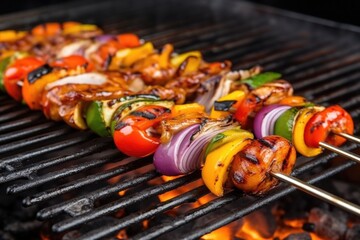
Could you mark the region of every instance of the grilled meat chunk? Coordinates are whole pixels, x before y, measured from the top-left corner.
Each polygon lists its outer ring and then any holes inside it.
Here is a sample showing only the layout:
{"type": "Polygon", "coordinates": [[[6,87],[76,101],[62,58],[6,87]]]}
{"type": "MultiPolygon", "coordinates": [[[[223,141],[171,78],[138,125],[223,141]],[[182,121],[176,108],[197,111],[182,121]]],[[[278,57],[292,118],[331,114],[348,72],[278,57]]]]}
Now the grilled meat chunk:
{"type": "Polygon", "coordinates": [[[296,150],[289,141],[284,138],[277,136],[268,136],[257,140],[251,139],[249,144],[242,149],[239,153],[234,156],[234,159],[230,169],[229,178],[236,188],[240,189],[247,193],[254,194],[260,194],[264,193],[276,185],[278,181],[269,174],[271,172],[281,172],[285,174],[291,174],[296,158],[296,150]]]}

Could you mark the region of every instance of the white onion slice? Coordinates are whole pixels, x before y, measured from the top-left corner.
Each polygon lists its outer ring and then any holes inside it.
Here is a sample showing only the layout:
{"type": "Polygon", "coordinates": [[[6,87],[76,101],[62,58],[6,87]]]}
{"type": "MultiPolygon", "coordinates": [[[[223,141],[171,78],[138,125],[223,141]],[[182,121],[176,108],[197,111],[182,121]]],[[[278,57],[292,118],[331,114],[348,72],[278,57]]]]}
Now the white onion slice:
{"type": "Polygon", "coordinates": [[[81,53],[89,46],[91,45],[91,41],[87,40],[82,40],[84,41],[78,41],[67,45],[62,48],[57,55],[58,58],[62,58],[68,56],[76,54],[78,55],[82,55],[81,53]]]}
{"type": "Polygon", "coordinates": [[[83,84],[96,85],[100,85],[104,84],[107,80],[107,76],[103,74],[97,73],[86,73],[78,75],[72,76],[71,76],[60,79],[54,82],[50,83],[46,85],[45,89],[48,90],[54,87],[69,84],[83,84]]]}

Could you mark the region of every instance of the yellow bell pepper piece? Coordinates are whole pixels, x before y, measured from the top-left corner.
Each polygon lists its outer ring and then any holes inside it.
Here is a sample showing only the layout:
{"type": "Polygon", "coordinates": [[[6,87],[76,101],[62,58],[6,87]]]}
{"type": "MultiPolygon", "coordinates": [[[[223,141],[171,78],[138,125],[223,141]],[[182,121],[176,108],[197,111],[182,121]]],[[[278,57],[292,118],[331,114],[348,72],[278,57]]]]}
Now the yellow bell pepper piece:
{"type": "MultiPolygon", "coordinates": [[[[223,196],[224,190],[223,186],[227,180],[228,176],[229,167],[233,160],[234,155],[241,151],[248,143],[248,139],[253,139],[253,134],[247,131],[238,129],[237,136],[233,141],[227,142],[223,145],[218,147],[209,153],[206,158],[202,171],[202,178],[205,184],[211,192],[217,196],[223,196]]],[[[222,134],[231,134],[226,131],[222,134]]]]}
{"type": "Polygon", "coordinates": [[[322,148],[316,148],[308,147],[305,142],[304,139],[304,133],[305,127],[307,123],[314,114],[323,110],[324,110],[324,107],[320,107],[316,106],[314,107],[310,107],[304,108],[300,110],[295,118],[295,123],[293,129],[293,143],[297,151],[304,156],[308,157],[312,157],[318,155],[322,152],[322,148]]]}
{"type": "Polygon", "coordinates": [[[172,108],[171,112],[173,117],[175,117],[181,115],[192,113],[203,113],[205,112],[205,108],[204,106],[197,103],[191,103],[187,104],[176,105],[172,108]]]}
{"type": "Polygon", "coordinates": [[[25,36],[27,32],[23,31],[5,30],[4,31],[0,31],[0,42],[16,41],[17,40],[25,36]]]}
{"type": "Polygon", "coordinates": [[[171,60],[171,65],[176,68],[178,68],[187,58],[193,56],[191,57],[196,57],[200,59],[202,59],[202,55],[201,52],[197,51],[193,51],[185,53],[184,53],[174,57],[171,60]]]}
{"type": "MultiPolygon", "coordinates": [[[[242,101],[245,97],[245,93],[244,92],[240,90],[235,90],[237,91],[234,91],[229,94],[222,97],[218,100],[219,102],[224,101],[228,101],[235,100],[236,102],[233,106],[233,108],[236,108],[242,101]]],[[[214,109],[214,107],[213,106],[210,114],[210,118],[216,118],[214,119],[224,118],[230,115],[231,113],[228,111],[219,111],[214,109]]]]}
{"type": "Polygon", "coordinates": [[[111,70],[116,69],[119,67],[117,66],[125,67],[129,67],[137,61],[142,59],[153,53],[154,53],[154,47],[152,43],[148,42],[136,48],[127,48],[119,50],[115,55],[112,60],[112,62],[110,68],[111,70]]]}
{"type": "Polygon", "coordinates": [[[73,25],[65,28],[63,31],[64,34],[72,34],[81,32],[86,31],[94,31],[98,29],[99,28],[95,25],[89,24],[80,24],[78,25],[73,25]]]}
{"type": "Polygon", "coordinates": [[[201,63],[201,58],[192,56],[189,56],[183,63],[180,68],[181,75],[186,75],[188,73],[194,72],[198,70],[201,63]]]}
{"type": "Polygon", "coordinates": [[[170,57],[174,49],[173,45],[169,44],[167,44],[164,46],[159,58],[159,62],[160,68],[165,69],[169,67],[170,61],[170,57]]]}
{"type": "Polygon", "coordinates": [[[72,127],[76,127],[82,130],[83,130],[87,129],[87,125],[85,120],[84,117],[84,110],[86,106],[87,105],[82,102],[78,102],[80,103],[77,103],[75,108],[74,111],[74,123],[73,121],[74,126],[72,127]]]}

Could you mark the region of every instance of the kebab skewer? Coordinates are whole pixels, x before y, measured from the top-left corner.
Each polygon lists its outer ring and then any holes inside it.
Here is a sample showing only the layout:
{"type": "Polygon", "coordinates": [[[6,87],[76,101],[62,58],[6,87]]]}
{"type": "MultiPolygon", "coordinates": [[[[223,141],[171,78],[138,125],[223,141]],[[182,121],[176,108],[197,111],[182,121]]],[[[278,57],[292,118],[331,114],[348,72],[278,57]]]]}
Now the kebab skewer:
{"type": "MultiPolygon", "coordinates": [[[[260,83],[265,83],[265,85],[257,89],[253,89],[243,101],[241,101],[241,105],[238,109],[235,115],[240,122],[246,125],[246,118],[248,114],[260,106],[270,104],[276,102],[280,98],[292,94],[292,90],[291,86],[286,88],[289,89],[284,91],[287,85],[282,82],[268,83],[269,73],[265,74],[261,74],[257,76],[257,81],[247,79],[245,82],[248,86],[253,87],[260,83]],[[277,88],[276,84],[283,84],[278,92],[276,88],[277,88]]],[[[83,113],[77,109],[81,108],[81,103],[76,105],[74,108],[70,108],[70,114],[64,114],[66,121],[71,125],[82,129],[86,127],[86,125],[82,119],[75,116],[79,116],[83,113]],[[79,118],[79,124],[75,122],[77,118],[79,118]],[[76,115],[76,110],[78,112],[76,115]],[[76,117],[74,121],[74,116],[76,117]],[[69,115],[70,117],[66,116],[69,115]]],[[[41,77],[40,75],[46,74],[52,70],[46,66],[41,68],[36,71],[31,76],[32,80],[41,77]]],[[[49,107],[47,103],[49,103],[48,99],[52,96],[56,96],[58,92],[55,91],[55,94],[49,94],[50,96],[44,98],[46,103],[42,105],[46,106],[44,111],[47,116],[51,116],[51,112],[50,112],[53,107],[49,107]]],[[[69,92],[68,89],[69,85],[71,81],[65,77],[65,79],[62,79],[63,83],[57,84],[49,84],[50,86],[55,87],[60,86],[65,87],[65,92],[69,92]]],[[[25,101],[26,101],[31,108],[39,108],[39,99],[31,100],[26,100],[30,97],[26,97],[25,101]]],[[[25,85],[24,89],[32,88],[39,89],[43,90],[44,84],[39,84],[43,87],[34,87],[33,84],[29,84],[29,80],[25,81],[25,85]]],[[[25,90],[26,96],[36,97],[43,95],[38,92],[33,92],[29,90],[25,90]]],[[[93,74],[90,76],[86,75],[82,77],[88,77],[89,79],[87,83],[91,83],[91,77],[101,76],[98,74],[93,74]]],[[[185,54],[174,60],[183,59],[188,56],[193,57],[189,54],[185,54]]],[[[75,86],[79,86],[78,79],[74,80],[74,77],[70,77],[75,85],[75,86]]],[[[123,87],[126,84],[118,85],[119,89],[127,89],[123,87]]],[[[55,114],[55,117],[51,117],[57,121],[60,117],[55,114]]],[[[107,94],[109,98],[114,98],[115,95],[107,94]]],[[[124,95],[125,92],[120,90],[120,95],[124,95]]],[[[51,81],[56,81],[57,79],[55,76],[51,81]]],[[[83,63],[77,65],[73,65],[78,67],[78,65],[82,66],[83,63]]],[[[165,47],[163,52],[167,52],[165,47]]],[[[125,91],[126,95],[130,93],[128,92],[125,91]]],[[[50,83],[47,80],[45,84],[50,83]]],[[[184,61],[187,65],[189,62],[184,61]]],[[[101,84],[95,83],[96,86],[101,84]]],[[[75,93],[79,93],[78,89],[75,93]]],[[[242,86],[246,85],[243,82],[242,86]]],[[[72,61],[67,61],[71,63],[72,65],[72,61]]],[[[37,84],[40,81],[36,81],[37,84]]],[[[228,77],[226,75],[225,79],[228,77]]],[[[62,81],[57,81],[58,83],[62,81]]],[[[61,63],[60,66],[65,67],[61,65],[61,63]]],[[[75,91],[70,91],[71,92],[75,91]]]]}

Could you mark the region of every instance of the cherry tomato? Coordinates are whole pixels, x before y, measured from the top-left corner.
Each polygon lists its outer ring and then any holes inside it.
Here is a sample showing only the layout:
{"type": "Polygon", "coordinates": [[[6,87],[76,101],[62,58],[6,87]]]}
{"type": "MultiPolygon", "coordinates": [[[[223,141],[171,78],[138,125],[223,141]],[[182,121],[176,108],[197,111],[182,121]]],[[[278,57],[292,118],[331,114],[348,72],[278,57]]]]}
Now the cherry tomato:
{"type": "Polygon", "coordinates": [[[17,60],[6,69],[4,75],[4,85],[6,90],[9,95],[15,99],[15,100],[20,101],[22,100],[22,84],[23,80],[27,75],[28,73],[37,68],[45,64],[45,62],[35,57],[29,56],[31,57],[27,57],[20,59],[17,60]]]}
{"type": "Polygon", "coordinates": [[[52,22],[38,25],[34,27],[31,31],[31,33],[35,36],[45,37],[49,37],[57,35],[63,33],[64,30],[71,28],[75,26],[80,25],[81,24],[77,22],[73,22],[69,21],[69,22],[60,23],[52,22]]]}
{"type": "Polygon", "coordinates": [[[115,144],[119,150],[127,155],[137,157],[142,157],[147,156],[155,152],[160,143],[160,135],[153,132],[156,127],[162,120],[171,116],[170,109],[160,106],[152,105],[148,105],[142,107],[131,113],[122,120],[115,128],[114,137],[113,135],[115,144]]]}
{"type": "Polygon", "coordinates": [[[67,69],[75,69],[79,66],[84,66],[87,71],[91,71],[93,69],[93,65],[88,62],[88,60],[81,56],[77,55],[73,55],[69,56],[56,60],[50,64],[53,67],[55,67],[67,69]]]}
{"type": "Polygon", "coordinates": [[[121,48],[119,42],[115,40],[111,40],[107,42],[100,46],[98,51],[101,58],[104,62],[109,56],[114,56],[119,49],[121,48]]]}
{"type": "Polygon", "coordinates": [[[121,34],[117,35],[117,39],[120,45],[118,45],[122,48],[131,48],[140,46],[140,40],[138,36],[134,34],[128,33],[126,34],[121,34]]]}
{"type": "Polygon", "coordinates": [[[64,22],[62,25],[63,29],[65,30],[69,28],[76,27],[74,26],[82,25],[78,22],[68,21],[69,22],[64,22]]]}
{"type": "Polygon", "coordinates": [[[246,127],[248,123],[248,119],[250,115],[255,109],[257,105],[259,102],[259,100],[255,95],[249,94],[241,103],[239,107],[237,109],[234,115],[235,119],[239,122],[242,127],[242,128],[246,128],[246,127]]]}
{"type": "Polygon", "coordinates": [[[339,146],[344,143],[346,139],[333,133],[342,133],[353,134],[354,130],[354,124],[350,114],[338,105],[334,105],[329,107],[322,111],[317,113],[310,119],[305,128],[304,135],[305,143],[310,147],[319,147],[319,142],[325,142],[335,146],[339,146]]]}
{"type": "Polygon", "coordinates": [[[38,25],[34,27],[31,31],[33,35],[38,36],[53,36],[62,32],[62,27],[60,23],[57,23],[53,22],[51,23],[47,23],[38,25]]]}

